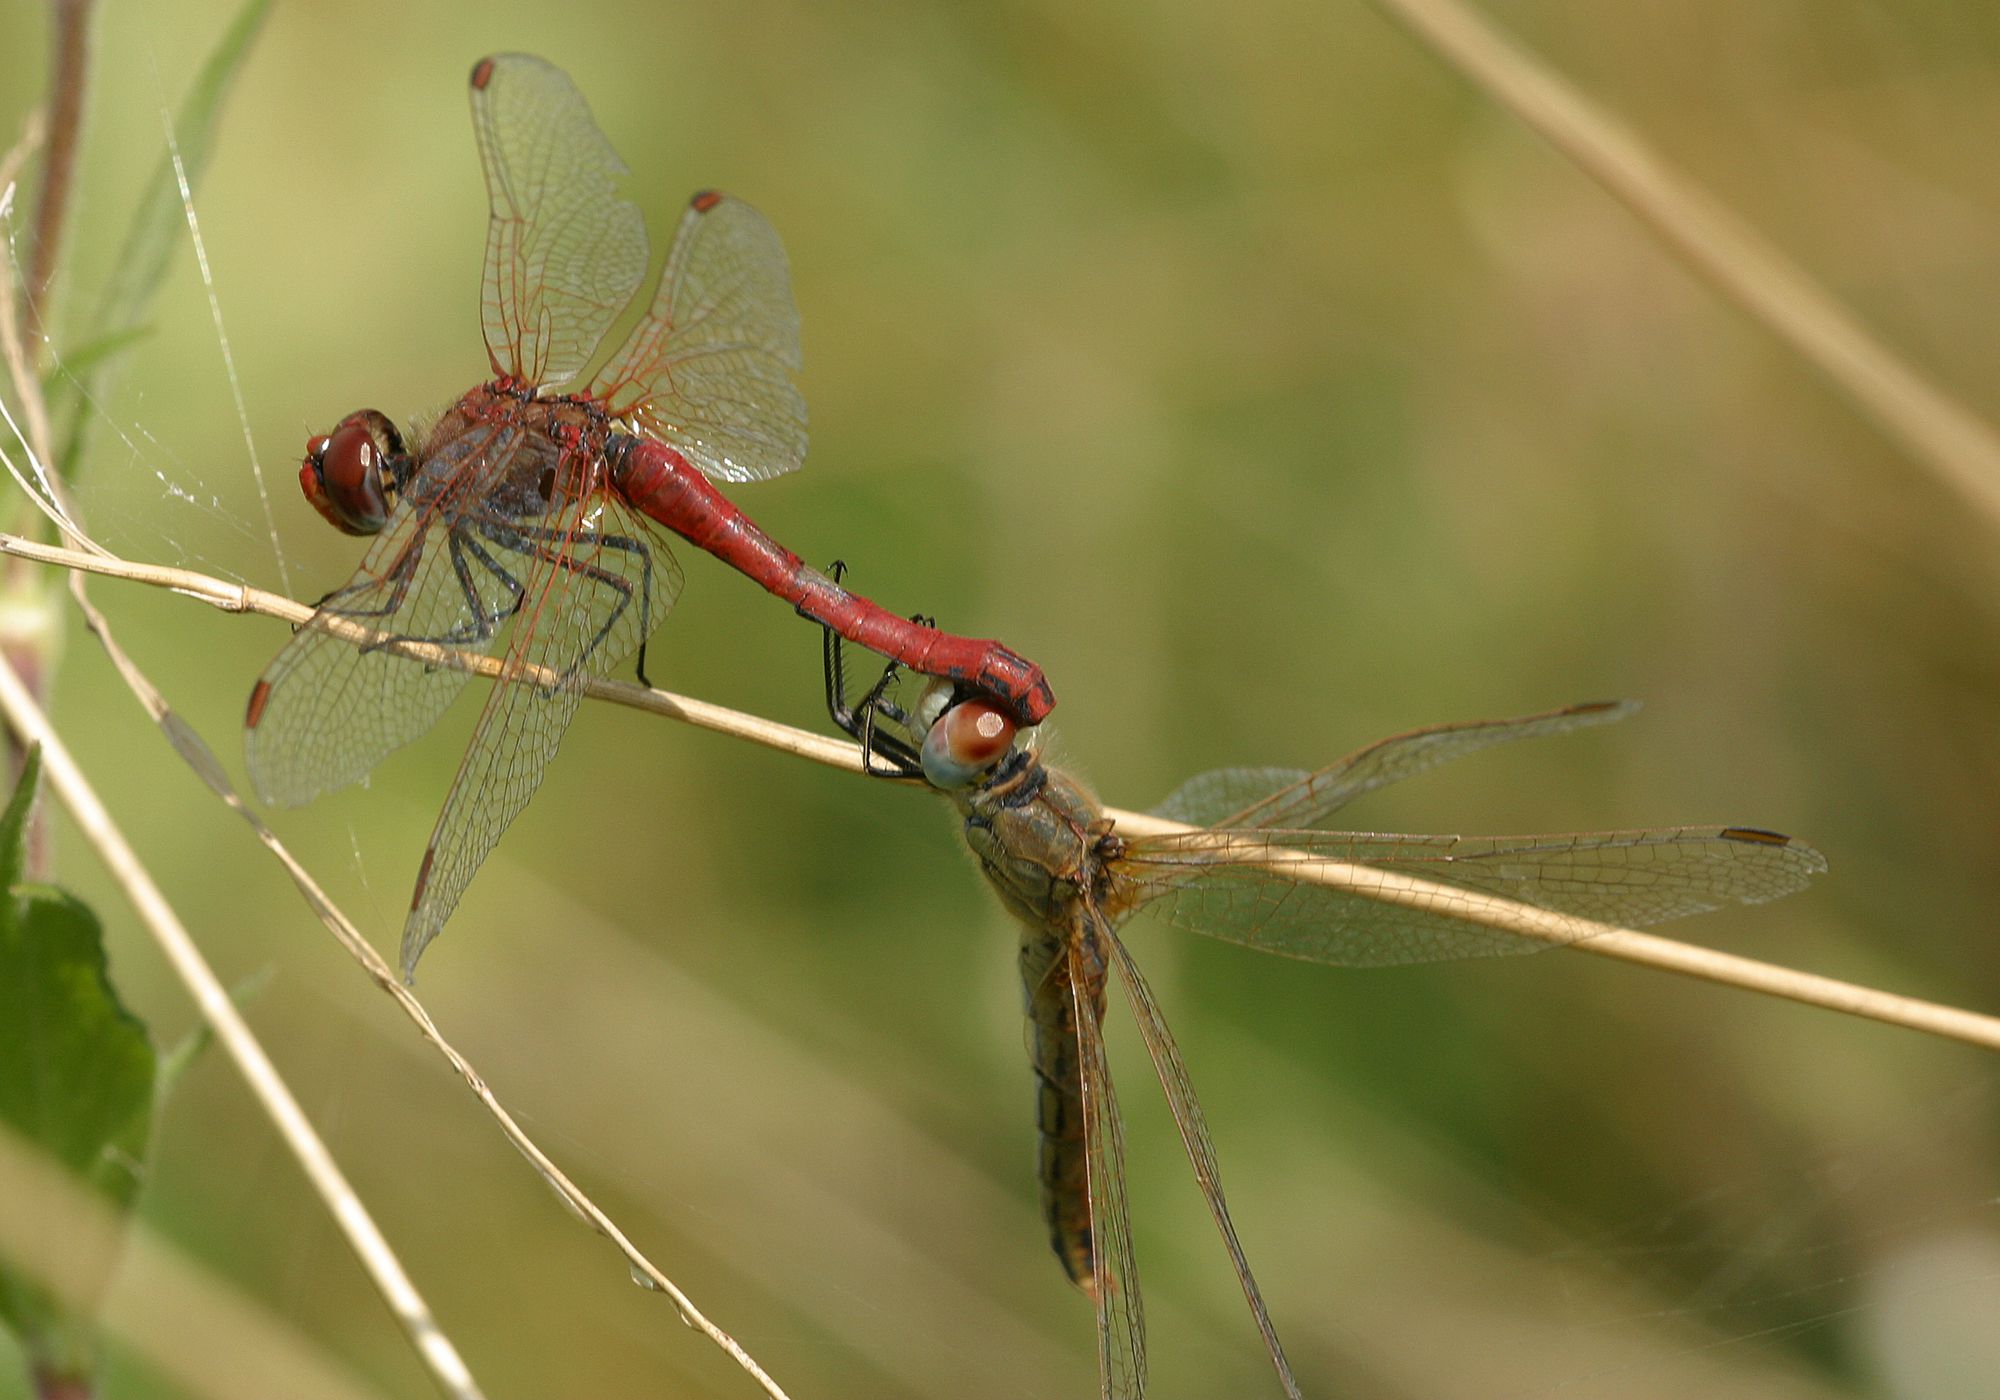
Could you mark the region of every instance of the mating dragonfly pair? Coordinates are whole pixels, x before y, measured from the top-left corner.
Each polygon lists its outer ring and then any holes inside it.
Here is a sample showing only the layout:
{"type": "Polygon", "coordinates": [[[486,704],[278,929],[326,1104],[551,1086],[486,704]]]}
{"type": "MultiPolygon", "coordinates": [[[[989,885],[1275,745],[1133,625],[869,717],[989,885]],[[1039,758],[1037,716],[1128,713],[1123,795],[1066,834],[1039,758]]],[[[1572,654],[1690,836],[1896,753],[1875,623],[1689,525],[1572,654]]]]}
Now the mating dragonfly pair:
{"type": "Polygon", "coordinates": [[[264,799],[292,805],[355,780],[435,722],[469,677],[452,659],[505,647],[504,662],[422,859],[401,946],[407,977],[505,828],[527,803],[577,708],[583,685],[643,650],[682,581],[661,527],[722,558],[826,629],[824,660],[831,717],[862,743],[870,772],[926,782],[952,798],[987,880],[1023,927],[1020,957],[1032,1032],[1044,1215],[1058,1259],[1096,1304],[1104,1395],[1136,1398],[1144,1386],[1144,1329],[1124,1195],[1122,1139],[1100,1027],[1112,968],[1125,988],[1203,1190],[1287,1394],[1298,1392],[1230,1220],[1201,1110],[1165,1022],[1116,928],[1144,905],[1195,931],[1314,962],[1369,966],[1537,949],[1477,922],[1469,895],[1499,895],[1594,921],[1645,923],[1796,891],[1825,863],[1809,846],[1750,827],[1701,827],[1520,838],[1385,836],[1323,831],[1320,824],[1357,796],[1483,747],[1619,719],[1630,705],[1586,705],[1527,718],[1429,728],[1380,742],[1317,772],[1232,768],[1190,780],[1158,810],[1200,830],[1126,839],[1083,785],[1019,741],[1055,704],[1041,669],[997,642],[962,638],[882,609],[770,539],[709,484],[761,480],[797,469],[806,450],[797,317],[778,235],[750,206],[710,191],[689,202],[652,300],[623,346],[588,380],[569,390],[644,280],[648,248],[639,212],[615,192],[623,167],[565,74],[538,58],[502,54],[474,66],[470,102],[491,205],[480,310],[493,379],[466,392],[419,440],[377,410],[360,410],[309,443],[299,479],[309,502],[336,528],[375,539],[352,580],[327,596],[254,687],[245,723],[251,777],[264,799]],[[844,694],[843,639],[888,658],[882,680],[851,705],[844,694]],[[1419,900],[1371,897],[1369,873],[1432,882],[1419,900]],[[1300,880],[1297,861],[1337,862],[1364,877],[1333,885],[1300,880]],[[927,678],[920,697],[904,709],[892,685],[902,669],[927,678]]]}

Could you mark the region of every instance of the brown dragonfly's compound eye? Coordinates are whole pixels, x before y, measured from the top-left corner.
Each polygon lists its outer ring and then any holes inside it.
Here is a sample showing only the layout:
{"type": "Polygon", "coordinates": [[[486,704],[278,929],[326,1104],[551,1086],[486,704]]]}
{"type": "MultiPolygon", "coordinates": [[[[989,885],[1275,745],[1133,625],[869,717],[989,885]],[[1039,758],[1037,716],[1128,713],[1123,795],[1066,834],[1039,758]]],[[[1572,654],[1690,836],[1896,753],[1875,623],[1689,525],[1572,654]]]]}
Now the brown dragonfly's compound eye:
{"type": "Polygon", "coordinates": [[[920,758],[927,778],[935,786],[946,790],[967,786],[1010,751],[1019,728],[1010,712],[985,699],[971,699],[951,707],[932,725],[923,742],[920,758]]]}

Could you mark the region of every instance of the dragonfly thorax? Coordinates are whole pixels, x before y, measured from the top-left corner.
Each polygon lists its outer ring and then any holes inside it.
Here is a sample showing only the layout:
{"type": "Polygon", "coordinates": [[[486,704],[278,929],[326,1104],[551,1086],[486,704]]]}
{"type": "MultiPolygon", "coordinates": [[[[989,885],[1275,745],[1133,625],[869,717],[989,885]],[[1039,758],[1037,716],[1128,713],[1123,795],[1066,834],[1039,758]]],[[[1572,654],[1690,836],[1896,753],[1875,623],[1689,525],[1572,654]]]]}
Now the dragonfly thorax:
{"type": "Polygon", "coordinates": [[[980,781],[954,795],[963,814],[964,838],[995,889],[1016,916],[1034,924],[1062,918],[1081,900],[1100,898],[1106,870],[1099,854],[1102,807],[1092,793],[1068,774],[1044,766],[1034,754],[1017,751],[980,781]]]}
{"type": "Polygon", "coordinates": [[[418,506],[468,494],[467,482],[478,482],[479,511],[490,517],[517,522],[543,522],[601,491],[608,420],[596,403],[574,396],[541,397],[500,380],[469,391],[431,427],[408,475],[408,489],[418,506]]]}

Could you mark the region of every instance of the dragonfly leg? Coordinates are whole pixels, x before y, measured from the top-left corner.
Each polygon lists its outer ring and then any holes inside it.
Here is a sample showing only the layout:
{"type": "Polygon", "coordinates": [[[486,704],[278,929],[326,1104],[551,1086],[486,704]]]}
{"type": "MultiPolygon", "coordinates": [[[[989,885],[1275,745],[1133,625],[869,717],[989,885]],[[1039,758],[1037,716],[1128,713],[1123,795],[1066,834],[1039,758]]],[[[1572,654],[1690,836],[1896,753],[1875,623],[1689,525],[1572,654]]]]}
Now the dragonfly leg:
{"type": "MultiPolygon", "coordinates": [[[[901,670],[896,662],[889,662],[881,676],[856,705],[847,703],[843,640],[833,628],[822,626],[822,652],[826,705],[833,723],[861,745],[865,773],[873,777],[910,778],[921,776],[921,763],[914,749],[901,738],[878,727],[877,718],[884,716],[899,724],[907,722],[904,713],[886,694],[901,670]]],[[[837,581],[845,569],[845,565],[836,559],[828,573],[837,581]]]]}
{"type": "Polygon", "coordinates": [[[339,606],[334,600],[351,593],[364,592],[377,586],[383,579],[371,578],[356,581],[327,593],[314,605],[316,610],[347,619],[361,619],[390,616],[401,608],[414,581],[422,555],[421,543],[400,555],[391,569],[384,576],[392,585],[389,595],[379,607],[353,608],[339,606]]]}
{"type": "Polygon", "coordinates": [[[458,584],[467,604],[467,622],[452,629],[454,640],[483,643],[491,638],[502,623],[518,613],[525,599],[525,588],[516,575],[502,566],[478,540],[460,531],[454,531],[450,537],[451,556],[458,584]],[[466,558],[468,553],[502,586],[511,601],[489,613],[483,606],[466,558]]]}
{"type": "MultiPolygon", "coordinates": [[[[472,536],[455,529],[449,534],[447,546],[455,578],[467,606],[465,620],[442,633],[427,635],[406,633],[371,641],[360,648],[365,653],[396,643],[409,642],[458,648],[482,645],[491,639],[501,624],[518,612],[525,598],[525,587],[472,536]],[[501,583],[510,601],[490,611],[478,592],[471,564],[475,562],[501,583]]],[[[399,580],[400,591],[407,591],[407,580],[399,580]]]]}
{"type": "Polygon", "coordinates": [[[863,697],[857,709],[862,721],[862,732],[858,737],[863,751],[864,770],[873,776],[916,776],[921,770],[921,763],[912,747],[899,736],[879,729],[878,719],[884,715],[907,729],[907,717],[886,694],[901,673],[898,663],[891,661],[885,666],[881,676],[863,697]],[[883,760],[883,768],[877,769],[872,765],[875,759],[883,760]]]}
{"type": "Polygon", "coordinates": [[[654,561],[645,541],[624,535],[588,535],[591,548],[629,553],[639,559],[641,576],[636,589],[631,580],[581,559],[561,546],[577,543],[578,532],[545,527],[484,522],[479,532],[501,547],[595,582],[619,595],[619,600],[562,678],[566,681],[610,634],[632,604],[635,590],[639,598],[639,679],[650,687],[644,671],[644,644],[652,628],[652,600],[654,592],[654,561]]]}

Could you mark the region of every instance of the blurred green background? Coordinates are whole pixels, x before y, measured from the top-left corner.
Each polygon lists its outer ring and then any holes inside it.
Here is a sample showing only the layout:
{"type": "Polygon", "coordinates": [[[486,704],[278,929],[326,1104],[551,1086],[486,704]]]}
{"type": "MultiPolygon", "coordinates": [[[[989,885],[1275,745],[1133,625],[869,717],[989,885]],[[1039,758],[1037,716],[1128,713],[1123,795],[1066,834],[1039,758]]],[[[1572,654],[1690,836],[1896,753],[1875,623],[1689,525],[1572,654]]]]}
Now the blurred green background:
{"type": "MultiPolygon", "coordinates": [[[[625,160],[658,242],[691,189],[715,184],[756,202],[786,238],[805,324],[813,450],[802,475],[731,493],[771,531],[816,562],[843,555],[871,596],[1028,652],[1062,696],[1051,745],[1116,804],[1144,807],[1201,767],[1320,761],[1408,726],[1629,695],[1649,709],[1621,728],[1475,759],[1354,811],[1373,830],[1501,832],[1737,820],[1809,836],[1834,867],[1809,895],[1672,930],[1719,947],[1977,1008],[1999,1006],[2000,576],[1992,534],[1782,348],[1686,274],[1601,192],[1358,2],[570,4],[281,6],[243,71],[198,207],[294,593],[317,597],[360,556],[301,503],[292,480],[302,439],[363,404],[404,418],[438,408],[485,373],[475,304],[485,205],[461,89],[480,53],[526,48],[567,67],[625,160]]],[[[1575,954],[1354,974],[1267,959],[1142,923],[1131,929],[1204,1097],[1244,1242],[1310,1395],[1948,1397],[1992,1393],[2000,1270],[1993,1064],[1979,1052],[1575,954]]],[[[1032,1113],[1009,926],[960,853],[943,804],[622,710],[592,705],[423,967],[427,1004],[561,1164],[797,1397],[1085,1395],[1095,1386],[1090,1310],[1047,1255],[1034,1204],[1032,1113]]],[[[79,631],[59,675],[56,718],[225,979],[271,973],[249,1014],[491,1395],[748,1395],[750,1384],[561,1209],[446,1070],[318,928],[275,865],[180,766],[79,631]]],[[[1619,111],[1978,411],[2000,418],[1991,344],[2000,316],[2000,16],[1976,0],[1698,0],[1668,8],[1509,0],[1490,11],[1619,111]]],[[[222,1055],[210,1054],[166,1113],[144,1218],[389,1395],[429,1394],[424,1376],[222,1055]]],[[[185,250],[97,438],[84,507],[111,548],[277,586],[280,580],[200,282],[185,250]]],[[[1277,1393],[1130,1027],[1113,1011],[1158,1396],[1277,1393]]],[[[59,313],[77,323],[103,283],[163,123],[230,10],[108,3],[98,26],[93,110],[59,313]]],[[[472,717],[471,694],[434,735],[278,826],[386,950],[472,717]]],[[[687,590],[651,661],[660,683],[818,727],[817,637],[718,563],[684,548],[687,590]]],[[[234,764],[243,699],[284,628],[103,582],[94,593],[171,701],[234,764]]],[[[164,1038],[192,1025],[192,1009],[73,831],[59,829],[59,873],[106,915],[117,979],[164,1038]]],[[[0,5],[0,121],[10,134],[43,87],[46,15],[0,5]]],[[[178,1394],[127,1361],[117,1395],[178,1394]]]]}

